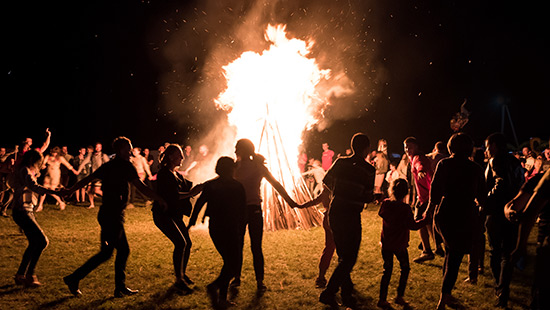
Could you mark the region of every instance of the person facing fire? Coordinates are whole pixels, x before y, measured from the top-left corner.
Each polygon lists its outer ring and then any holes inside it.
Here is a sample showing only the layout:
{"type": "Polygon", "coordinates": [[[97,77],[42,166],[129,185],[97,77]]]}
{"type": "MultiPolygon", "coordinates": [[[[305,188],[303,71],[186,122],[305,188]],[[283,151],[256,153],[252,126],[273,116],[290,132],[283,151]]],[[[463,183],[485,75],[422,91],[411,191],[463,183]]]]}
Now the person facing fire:
{"type": "Polygon", "coordinates": [[[338,264],[330,278],[325,290],[320,294],[319,301],[332,307],[337,307],[335,295],[341,288],[342,303],[349,307],[355,306],[355,300],[352,295],[353,285],[350,274],[356,262],[361,241],[362,230],[361,225],[361,213],[366,203],[373,201],[373,196],[375,173],[375,168],[364,160],[368,154],[370,146],[370,140],[365,134],[357,133],[351,139],[351,147],[353,152],[351,156],[338,158],[328,171],[323,181],[325,185],[330,191],[333,197],[330,204],[329,219],[339,260],[338,264]]]}
{"type": "MultiPolygon", "coordinates": [[[[265,159],[262,155],[256,154],[254,145],[249,139],[241,139],[237,141],[235,148],[235,153],[237,157],[235,173],[235,179],[244,185],[246,196],[246,217],[245,226],[248,225],[253,261],[257,284],[257,289],[259,293],[263,293],[267,289],[264,283],[264,259],[262,249],[263,223],[263,217],[261,205],[262,199],[260,192],[260,186],[261,182],[264,177],[292,208],[298,207],[297,203],[291,198],[285,189],[273,176],[264,163],[265,159]]],[[[242,259],[239,266],[237,275],[230,285],[236,287],[240,285],[240,277],[242,266],[242,259]]],[[[241,251],[243,245],[241,243],[241,251]]]]}

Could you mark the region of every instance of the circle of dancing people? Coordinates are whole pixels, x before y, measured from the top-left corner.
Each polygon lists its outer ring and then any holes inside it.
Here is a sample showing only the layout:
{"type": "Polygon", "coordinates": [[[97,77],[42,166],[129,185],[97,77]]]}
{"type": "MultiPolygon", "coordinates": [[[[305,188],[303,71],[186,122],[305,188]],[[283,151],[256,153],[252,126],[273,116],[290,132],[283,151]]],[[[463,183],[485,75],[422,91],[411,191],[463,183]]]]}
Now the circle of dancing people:
{"type": "MultiPolygon", "coordinates": [[[[266,167],[265,158],[255,152],[254,144],[248,139],[240,139],[235,146],[236,161],[226,155],[218,158],[215,169],[216,177],[195,186],[186,178],[201,159],[191,158],[191,148],[172,144],[162,145],[156,167],[148,149],[144,154],[125,137],[117,137],[112,144],[115,155],[111,158],[102,152],[102,144],[80,149],[74,158],[68,157],[66,148],[54,147],[47,156],[42,155],[50,143],[51,133],[46,129],[46,141],[40,148],[32,149],[32,139],[26,139],[12,154],[0,147],[2,170],[2,202],[9,196],[1,211],[6,216],[6,206],[11,206],[13,219],[29,240],[14,278],[15,284],[30,287],[42,286],[36,274],[36,266],[49,241],[34,215],[42,210],[46,194],[54,197],[60,210],[66,209],[63,198],[74,194],[78,203],[90,199],[89,208],[95,208],[94,195],[101,195],[102,202],[98,212],[101,242],[99,251],[62,280],[74,296],[82,295],[81,282],[100,265],[110,259],[116,250],[114,297],[122,297],[139,293],[126,286],[125,270],[130,252],[124,225],[125,209],[131,206],[136,193],[140,193],[152,207],[154,225],[173,243],[174,287],[185,294],[192,294],[194,283],[186,273],[192,245],[188,229],[196,224],[205,205],[204,215],[209,217],[209,234],[223,261],[219,276],[205,287],[214,308],[225,308],[235,305],[228,297],[228,289],[240,287],[245,233],[248,228],[258,295],[268,290],[264,280],[264,256],[262,251],[263,219],[260,185],[265,178],[292,208],[324,207],[323,222],[325,245],[319,261],[319,272],[314,285],[323,289],[319,297],[320,302],[337,310],[341,304],[353,309],[358,307],[351,274],[358,257],[362,236],[361,213],[369,202],[379,205],[378,215],[382,220],[380,243],[383,263],[377,306],[383,309],[392,309],[388,294],[395,256],[401,268],[394,304],[406,306],[405,291],[411,269],[408,250],[411,230],[419,230],[421,254],[412,261],[420,264],[435,259],[436,254],[444,257],[441,291],[436,309],[455,308],[461,301],[452,295],[463,257],[469,255],[467,282],[474,286],[484,269],[485,235],[489,243],[490,270],[494,278],[496,300],[495,307],[508,307],[514,265],[525,256],[528,238],[534,225],[538,223],[537,247],[531,309],[549,309],[549,260],[550,212],[548,200],[550,177],[550,149],[544,151],[547,160],[533,158],[530,149],[523,150],[523,161],[508,152],[504,135],[497,133],[489,135],[485,141],[486,165],[483,160],[483,151],[474,152],[474,141],[465,133],[455,133],[446,143],[438,142],[431,154],[423,154],[416,139],[410,136],[403,141],[404,154],[399,163],[388,160],[386,140],[380,140],[376,151],[370,152],[371,143],[366,134],[358,133],[353,136],[346,154],[335,158],[327,143],[323,143],[322,161],[312,160],[311,170],[305,171],[307,157],[302,152],[298,162],[304,177],[313,176],[310,189],[315,198],[302,204],[297,204],[266,167]],[[338,256],[337,265],[327,281],[326,274],[335,251],[338,256]],[[76,184],[66,187],[68,170],[76,177],[76,184]],[[40,172],[46,168],[42,186],[38,182],[40,172]],[[156,191],[146,184],[153,179],[156,183],[156,191]],[[198,195],[196,203],[192,205],[191,198],[198,195]],[[188,224],[183,221],[184,216],[190,217],[188,224]]],[[[200,156],[205,157],[208,152],[203,150],[200,156]]]]}

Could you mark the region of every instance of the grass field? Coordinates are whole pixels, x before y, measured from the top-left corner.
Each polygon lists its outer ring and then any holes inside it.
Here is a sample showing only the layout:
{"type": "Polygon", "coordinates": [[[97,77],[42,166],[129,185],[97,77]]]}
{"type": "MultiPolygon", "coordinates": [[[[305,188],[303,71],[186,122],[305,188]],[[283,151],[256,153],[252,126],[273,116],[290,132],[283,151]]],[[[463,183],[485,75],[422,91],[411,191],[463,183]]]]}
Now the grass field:
{"type": "MultiPolygon", "coordinates": [[[[48,204],[43,211],[37,214],[37,219],[50,240],[50,244],[41,257],[37,269],[39,280],[44,284],[41,288],[32,289],[15,286],[13,279],[27,242],[11,218],[0,218],[0,309],[211,309],[204,287],[217,276],[221,267],[221,259],[213,246],[206,229],[196,229],[191,231],[193,246],[187,274],[195,281],[195,292],[183,297],[171,288],[173,281],[171,262],[172,246],[168,239],[154,226],[150,209],[143,207],[137,207],[126,211],[126,230],[131,250],[127,271],[127,283],[130,288],[141,290],[139,294],[119,299],[113,298],[114,282],[114,258],[101,266],[79,283],[84,296],[77,298],[72,297],[62,279],[99,250],[99,226],[96,219],[98,207],[90,210],[69,205],[66,210],[60,211],[48,204]]],[[[269,290],[261,297],[256,296],[254,275],[247,236],[245,244],[242,284],[238,295],[233,299],[238,305],[233,309],[326,309],[318,300],[319,290],[314,287],[319,256],[323,248],[324,234],[321,226],[309,230],[265,232],[263,242],[266,265],[265,282],[269,290]]],[[[382,261],[378,245],[381,226],[381,220],[377,215],[378,208],[372,204],[363,214],[363,239],[358,261],[352,274],[361,309],[378,309],[376,305],[382,268],[382,261]]],[[[437,256],[434,261],[423,264],[411,263],[411,271],[405,297],[413,309],[435,309],[440,290],[443,259],[437,256]]],[[[466,275],[467,261],[463,262],[458,280],[453,295],[460,300],[462,309],[492,309],[495,301],[492,278],[488,272],[486,258],[486,271],[476,286],[462,282],[466,275]]],[[[531,243],[526,269],[521,271],[516,268],[513,281],[510,306],[514,309],[525,309],[529,301],[534,249],[531,243]]],[[[420,253],[416,248],[419,242],[418,233],[412,232],[409,251],[411,260],[420,253]]],[[[396,261],[389,296],[393,299],[397,283],[399,269],[396,261]]],[[[336,263],[336,256],[329,271],[329,276],[336,263]]]]}

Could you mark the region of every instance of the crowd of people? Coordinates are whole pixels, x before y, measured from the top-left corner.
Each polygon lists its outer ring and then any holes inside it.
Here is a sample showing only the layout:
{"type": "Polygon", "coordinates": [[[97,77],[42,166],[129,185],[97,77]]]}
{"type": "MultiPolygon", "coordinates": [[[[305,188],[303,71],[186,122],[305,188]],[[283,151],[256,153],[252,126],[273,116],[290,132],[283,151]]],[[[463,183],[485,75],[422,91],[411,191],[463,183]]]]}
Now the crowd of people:
{"type": "Polygon", "coordinates": [[[538,154],[526,147],[519,153],[509,153],[504,135],[497,133],[487,136],[484,148],[475,148],[472,139],[464,133],[456,133],[446,142],[437,142],[430,154],[423,153],[416,138],[408,137],[403,142],[402,156],[389,155],[387,140],[380,139],[374,151],[367,135],[360,133],[354,135],[345,154],[336,154],[325,141],[322,145],[321,159],[309,158],[304,151],[299,156],[298,165],[314,199],[298,204],[273,176],[250,140],[240,139],[235,146],[236,159],[224,156],[218,158],[215,170],[217,177],[195,185],[189,175],[211,156],[206,145],[200,146],[197,154],[188,146],[166,143],[154,151],[133,147],[129,139],[121,136],[113,141],[114,156],[105,154],[100,143],[79,150],[77,156],[70,155],[66,146],[49,148],[51,134],[47,129],[45,141],[40,147],[33,147],[32,139],[25,139],[21,145],[10,152],[0,147],[2,193],[0,197],[4,217],[10,207],[13,219],[25,234],[29,243],[14,279],[16,284],[31,287],[41,286],[34,270],[41,254],[48,244],[48,240],[33,214],[42,210],[49,194],[60,210],[65,209],[67,199],[94,209],[97,196],[102,198],[97,218],[102,231],[100,251],[63,280],[73,295],[81,295],[80,281],[115,253],[115,298],[139,293],[125,286],[125,271],[129,250],[124,228],[124,210],[132,207],[140,195],[146,206],[152,206],[154,223],[173,244],[174,287],[187,294],[193,292],[193,282],[186,273],[192,245],[188,229],[197,223],[202,208],[206,205],[204,216],[208,216],[210,236],[224,263],[218,278],[206,287],[214,307],[225,308],[233,305],[227,294],[229,286],[239,288],[245,233],[248,229],[258,293],[265,293],[264,275],[262,198],[259,188],[263,180],[268,181],[292,208],[306,208],[321,204],[324,208],[325,247],[321,256],[315,286],[323,289],[318,301],[334,308],[340,307],[336,294],[340,291],[341,303],[350,308],[356,307],[351,273],[357,260],[361,242],[361,212],[369,202],[378,205],[382,224],[381,237],[382,275],[377,306],[389,310],[388,289],[393,269],[393,256],[398,259],[401,271],[395,304],[406,306],[405,291],[410,270],[408,247],[410,230],[419,230],[421,254],[412,261],[419,264],[435,259],[436,254],[444,258],[441,294],[436,309],[443,309],[458,302],[452,294],[464,255],[469,255],[468,282],[475,286],[479,274],[484,272],[484,253],[487,242],[489,246],[490,269],[495,281],[496,307],[507,308],[514,266],[525,253],[528,237],[534,224],[538,222],[537,253],[531,309],[548,309],[550,214],[548,200],[550,176],[550,147],[538,154]],[[326,274],[335,251],[339,262],[327,282],[326,274]],[[194,206],[190,199],[199,196],[194,206]],[[184,216],[191,217],[186,225],[184,216]]]}

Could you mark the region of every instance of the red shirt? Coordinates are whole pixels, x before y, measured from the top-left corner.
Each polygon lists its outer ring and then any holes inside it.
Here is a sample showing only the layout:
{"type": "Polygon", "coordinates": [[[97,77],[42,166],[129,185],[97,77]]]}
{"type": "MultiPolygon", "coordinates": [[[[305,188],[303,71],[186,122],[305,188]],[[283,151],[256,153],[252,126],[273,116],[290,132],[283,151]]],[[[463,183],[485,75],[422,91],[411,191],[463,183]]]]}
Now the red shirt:
{"type": "Polygon", "coordinates": [[[431,162],[426,156],[421,154],[418,154],[412,157],[411,164],[411,171],[414,178],[416,188],[417,192],[418,201],[421,203],[425,203],[429,201],[429,197],[430,187],[433,175],[433,171],[431,167],[431,162]],[[420,172],[424,172],[425,176],[422,178],[418,177],[420,172]]]}
{"type": "Polygon", "coordinates": [[[329,149],[329,150],[323,152],[322,155],[322,167],[326,172],[332,166],[334,154],[334,151],[333,151],[329,149]]]}

